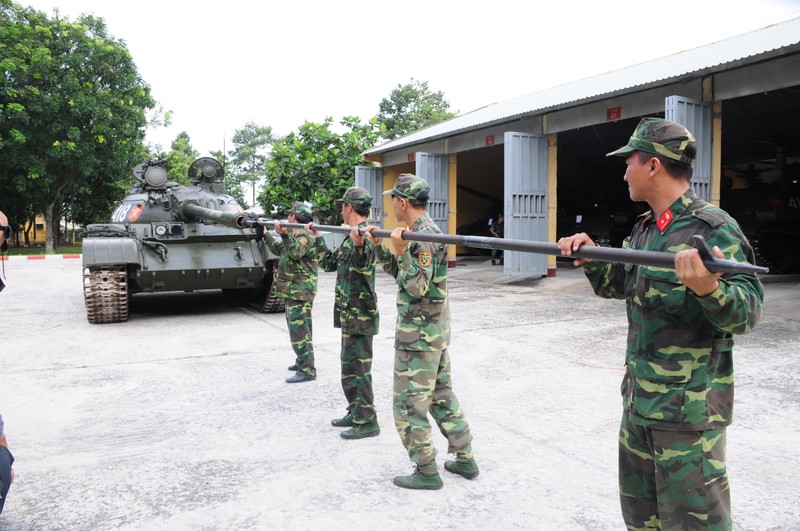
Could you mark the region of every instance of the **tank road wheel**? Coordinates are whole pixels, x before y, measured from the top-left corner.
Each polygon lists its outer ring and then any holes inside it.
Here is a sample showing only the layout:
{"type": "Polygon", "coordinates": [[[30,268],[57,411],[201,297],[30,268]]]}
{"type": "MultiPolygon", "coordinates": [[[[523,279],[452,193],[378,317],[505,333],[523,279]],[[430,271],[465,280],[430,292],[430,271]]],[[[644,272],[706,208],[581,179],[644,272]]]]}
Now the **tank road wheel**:
{"type": "Polygon", "coordinates": [[[278,260],[273,260],[270,274],[266,275],[263,281],[261,294],[262,292],[264,296],[263,302],[259,310],[262,313],[274,313],[283,312],[285,309],[284,299],[277,297],[275,293],[276,284],[273,280],[277,277],[278,260]]]}
{"type": "Polygon", "coordinates": [[[104,266],[85,268],[83,273],[84,287],[84,294],[88,321],[93,324],[123,322],[128,320],[128,290],[126,265],[119,266],[104,266]]]}

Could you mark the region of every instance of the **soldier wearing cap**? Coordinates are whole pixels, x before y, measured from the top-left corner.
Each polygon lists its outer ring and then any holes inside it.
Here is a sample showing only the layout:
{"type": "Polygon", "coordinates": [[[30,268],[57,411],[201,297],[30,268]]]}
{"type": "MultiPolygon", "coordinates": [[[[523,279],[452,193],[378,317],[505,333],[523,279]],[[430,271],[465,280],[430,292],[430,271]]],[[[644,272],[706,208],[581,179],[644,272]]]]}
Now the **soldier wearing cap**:
{"type": "MultiPolygon", "coordinates": [[[[273,253],[279,256],[278,268],[275,279],[275,295],[285,300],[285,311],[292,347],[296,356],[295,363],[288,368],[296,373],[287,379],[286,383],[299,383],[316,380],[316,372],[312,336],[312,307],[317,289],[319,252],[316,239],[303,229],[288,230],[277,220],[274,227],[281,239],[266,238],[265,241],[273,253]]],[[[287,212],[289,223],[309,223],[313,217],[312,205],[307,202],[296,201],[287,212]]]]}
{"type": "Polygon", "coordinates": [[[321,253],[320,266],[325,272],[337,271],[335,288],[334,327],[341,328],[341,385],[348,404],[346,413],[343,417],[332,420],[331,424],[336,427],[350,427],[339,434],[345,439],[358,439],[377,436],[380,432],[375,410],[371,371],[373,352],[373,338],[379,328],[379,316],[375,286],[375,248],[372,242],[359,235],[358,228],[366,226],[372,203],[372,196],[365,188],[351,187],[335,202],[340,204],[344,221],[352,227],[352,231],[335,251],[329,250],[319,232],[311,230],[311,223],[307,227],[309,233],[318,238],[321,253]]]}
{"type": "MultiPolygon", "coordinates": [[[[754,263],[754,252],[734,219],[720,209],[696,197],[690,185],[695,155],[695,138],[684,126],[658,118],[643,118],[627,144],[607,156],[624,156],[628,165],[624,176],[632,201],[646,201],[651,210],[639,217],[622,247],[644,250],[676,252],[674,271],[655,267],[575,260],[576,265],[581,264],[596,294],[605,298],[625,299],[629,324],[625,373],[622,384],[623,412],[619,436],[619,478],[621,509],[628,529],[731,529],[730,501],[725,458],[726,428],[732,420],[733,394],[733,334],[747,334],[760,319],[764,289],[755,274],[710,274],[692,244],[692,235],[702,235],[719,258],[754,263]]],[[[564,256],[594,242],[583,233],[560,239],[558,244],[564,256]]]]}
{"type": "Polygon", "coordinates": [[[442,484],[435,459],[437,452],[432,440],[429,412],[448,442],[448,452],[456,454],[456,459],[445,462],[445,469],[468,479],[476,477],[479,472],[472,451],[470,430],[452,387],[448,349],[450,334],[450,318],[447,294],[447,271],[446,248],[444,244],[403,240],[403,231],[441,233],[426,211],[430,186],[422,179],[410,174],[400,174],[393,188],[383,193],[391,196],[392,208],[397,219],[408,225],[408,229],[398,227],[391,233],[391,243],[396,255],[370,233],[378,227],[369,226],[366,231],[378,249],[378,257],[385,271],[392,275],[398,284],[393,396],[393,411],[396,428],[412,462],[417,464],[412,475],[394,477],[394,485],[410,489],[440,489],[442,484]]]}

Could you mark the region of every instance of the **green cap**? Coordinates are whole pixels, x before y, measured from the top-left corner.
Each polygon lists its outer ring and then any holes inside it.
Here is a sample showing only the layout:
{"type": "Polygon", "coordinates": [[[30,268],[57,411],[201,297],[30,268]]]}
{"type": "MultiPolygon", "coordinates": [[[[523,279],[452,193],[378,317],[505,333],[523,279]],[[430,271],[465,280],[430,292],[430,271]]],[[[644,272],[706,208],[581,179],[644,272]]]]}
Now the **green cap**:
{"type": "Polygon", "coordinates": [[[304,201],[297,201],[293,203],[292,208],[285,211],[288,214],[294,214],[298,219],[302,219],[308,221],[312,220],[313,213],[312,208],[312,204],[308,202],[304,201]]]}
{"type": "Polygon", "coordinates": [[[426,204],[429,198],[430,187],[426,181],[412,174],[404,173],[399,175],[393,189],[383,192],[383,195],[393,195],[408,200],[411,204],[422,205],[426,204]]]}
{"type": "Polygon", "coordinates": [[[336,203],[347,203],[356,208],[367,210],[371,208],[372,199],[373,199],[369,191],[363,188],[354,186],[348,189],[343,196],[343,197],[334,201],[336,203]]]}
{"type": "Polygon", "coordinates": [[[684,126],[661,118],[645,117],[640,122],[626,145],[606,155],[607,156],[626,156],[633,151],[641,151],[661,156],[693,166],[695,157],[695,138],[684,126]],[[690,150],[686,149],[691,146],[690,150]]]}

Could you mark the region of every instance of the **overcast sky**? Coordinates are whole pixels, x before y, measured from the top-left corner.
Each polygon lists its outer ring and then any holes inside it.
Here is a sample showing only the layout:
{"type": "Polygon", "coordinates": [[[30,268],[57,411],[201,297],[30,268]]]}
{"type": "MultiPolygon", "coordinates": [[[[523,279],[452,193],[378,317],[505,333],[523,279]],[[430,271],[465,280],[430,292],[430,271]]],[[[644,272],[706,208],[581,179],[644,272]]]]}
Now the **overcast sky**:
{"type": "Polygon", "coordinates": [[[186,131],[199,154],[231,147],[230,137],[249,120],[272,128],[276,134],[287,134],[307,120],[314,122],[351,115],[367,119],[377,114],[379,102],[395,87],[413,78],[429,82],[431,89],[443,91],[453,110],[464,113],[483,106],[674,53],[800,15],[800,0],[673,0],[655,3],[640,0],[570,1],[497,0],[480,2],[425,0],[313,0],[200,2],[180,0],[14,0],[51,14],[56,5],[62,17],[73,19],[85,12],[105,19],[110,35],[125,41],[142,76],[160,105],[173,112],[173,126],[148,131],[147,140],[167,149],[178,133],[186,131]]]}

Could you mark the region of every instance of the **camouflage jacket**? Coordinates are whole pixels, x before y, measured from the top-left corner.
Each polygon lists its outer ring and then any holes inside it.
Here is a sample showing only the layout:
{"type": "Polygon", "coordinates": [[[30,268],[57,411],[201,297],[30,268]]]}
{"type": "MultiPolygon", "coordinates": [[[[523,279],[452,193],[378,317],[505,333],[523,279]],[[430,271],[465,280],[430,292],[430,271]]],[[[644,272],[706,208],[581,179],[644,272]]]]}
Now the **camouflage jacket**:
{"type": "MultiPolygon", "coordinates": [[[[622,385],[623,404],[639,424],[661,429],[692,430],[716,429],[729,425],[732,419],[734,374],[732,357],[733,335],[748,333],[759,320],[763,303],[763,285],[754,274],[724,274],[716,291],[704,297],[698,297],[680,283],[674,270],[654,267],[588,261],[583,267],[597,295],[607,298],[625,299],[629,326],[626,357],[626,372],[622,385]]],[[[754,253],[735,220],[722,210],[697,198],[691,189],[671,205],[668,214],[655,221],[652,211],[640,216],[622,247],[644,250],[676,252],[692,248],[691,235],[701,234],[711,247],[717,245],[729,260],[754,263],[754,253]]]]}
{"type": "Polygon", "coordinates": [[[271,251],[280,257],[276,277],[276,297],[301,301],[313,301],[316,294],[318,282],[318,275],[317,271],[320,253],[316,239],[303,230],[296,234],[281,235],[279,240],[268,235],[265,240],[271,251]]]}
{"type": "MultiPolygon", "coordinates": [[[[438,243],[410,241],[402,255],[396,256],[383,244],[378,249],[378,258],[385,271],[394,277],[399,287],[397,298],[397,320],[395,342],[395,349],[413,351],[434,351],[447,349],[450,337],[450,317],[446,283],[447,275],[446,246],[438,243]]],[[[413,224],[412,231],[442,233],[426,212],[413,224]]]]}
{"type": "MultiPolygon", "coordinates": [[[[335,288],[334,327],[341,328],[343,333],[362,335],[376,335],[379,328],[379,316],[375,286],[375,249],[370,240],[366,238],[364,247],[357,247],[348,235],[337,250],[329,251],[322,237],[318,238],[321,253],[320,266],[326,272],[337,271],[337,276],[335,288]]],[[[365,221],[359,226],[367,226],[365,221]]]]}

